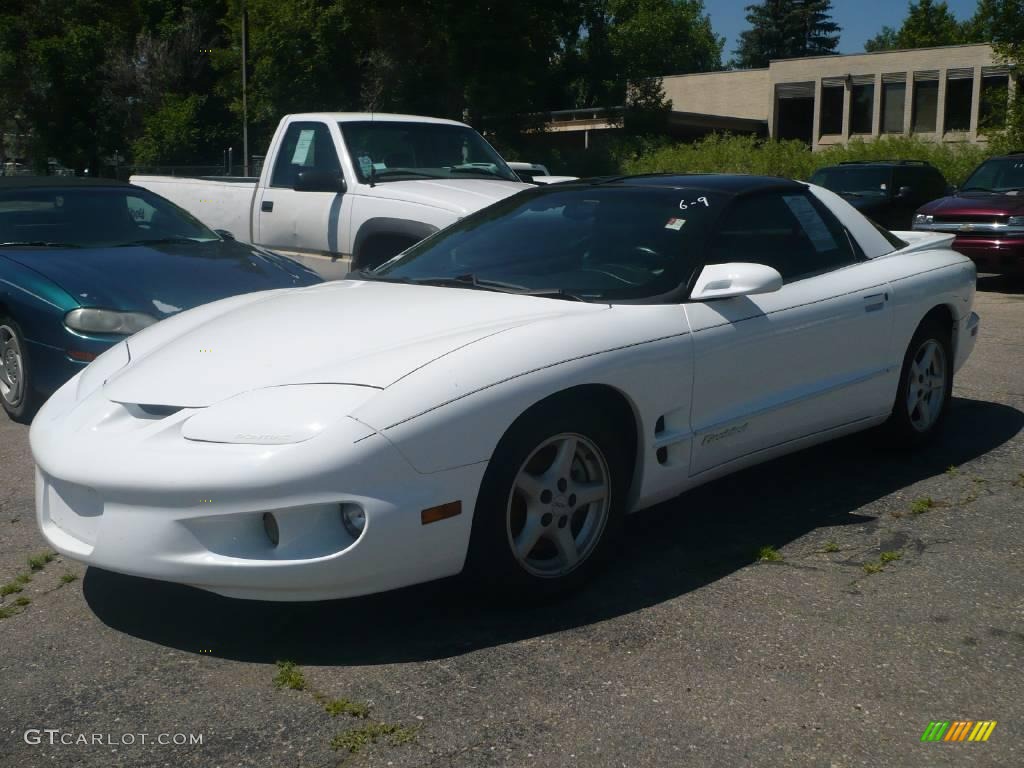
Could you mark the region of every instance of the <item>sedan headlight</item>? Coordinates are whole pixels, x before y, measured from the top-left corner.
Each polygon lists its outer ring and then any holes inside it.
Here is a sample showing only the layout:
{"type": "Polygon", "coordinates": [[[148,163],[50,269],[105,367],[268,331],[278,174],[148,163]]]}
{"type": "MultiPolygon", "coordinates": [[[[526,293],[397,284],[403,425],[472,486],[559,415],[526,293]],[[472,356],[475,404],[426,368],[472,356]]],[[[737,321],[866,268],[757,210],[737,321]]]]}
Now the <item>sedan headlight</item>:
{"type": "Polygon", "coordinates": [[[933,215],[923,214],[915,214],[913,220],[913,224],[915,227],[919,225],[930,225],[933,221],[933,215]]]}
{"type": "Polygon", "coordinates": [[[80,308],[70,311],[65,315],[64,322],[69,329],[80,333],[130,335],[156,323],[157,319],[147,314],[135,312],[124,312],[106,309],[86,308],[80,308]]]}
{"type": "Polygon", "coordinates": [[[1008,225],[1011,226],[1024,227],[1024,216],[1010,216],[1008,219],[1008,225]]]}

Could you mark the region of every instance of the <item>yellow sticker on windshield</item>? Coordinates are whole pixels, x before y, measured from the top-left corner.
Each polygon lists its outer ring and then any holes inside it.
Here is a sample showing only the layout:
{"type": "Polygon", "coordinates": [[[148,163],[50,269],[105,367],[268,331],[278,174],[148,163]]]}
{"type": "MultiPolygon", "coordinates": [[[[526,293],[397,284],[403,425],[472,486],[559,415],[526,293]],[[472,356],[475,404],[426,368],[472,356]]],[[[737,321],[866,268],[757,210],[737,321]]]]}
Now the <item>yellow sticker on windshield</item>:
{"type": "Polygon", "coordinates": [[[686,222],[686,219],[676,218],[674,217],[669,219],[665,226],[666,229],[676,230],[677,231],[682,229],[686,222]]]}

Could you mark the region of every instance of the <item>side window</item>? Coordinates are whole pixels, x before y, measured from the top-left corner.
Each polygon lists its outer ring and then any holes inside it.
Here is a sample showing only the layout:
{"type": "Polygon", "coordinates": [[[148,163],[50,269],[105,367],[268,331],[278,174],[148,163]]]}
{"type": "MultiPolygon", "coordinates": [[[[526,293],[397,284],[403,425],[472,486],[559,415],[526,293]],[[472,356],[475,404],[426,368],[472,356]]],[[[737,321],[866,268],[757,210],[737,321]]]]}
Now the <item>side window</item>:
{"type": "Polygon", "coordinates": [[[279,147],[270,183],[271,187],[293,188],[297,174],[301,171],[310,169],[339,174],[341,170],[336,150],[327,125],[323,123],[311,122],[296,122],[289,126],[279,147]]]}
{"type": "Polygon", "coordinates": [[[711,238],[706,263],[750,262],[763,264],[776,268],[787,282],[830,271],[857,261],[844,228],[831,213],[823,209],[805,192],[783,193],[773,192],[743,197],[734,202],[720,223],[718,233],[711,238]]]}

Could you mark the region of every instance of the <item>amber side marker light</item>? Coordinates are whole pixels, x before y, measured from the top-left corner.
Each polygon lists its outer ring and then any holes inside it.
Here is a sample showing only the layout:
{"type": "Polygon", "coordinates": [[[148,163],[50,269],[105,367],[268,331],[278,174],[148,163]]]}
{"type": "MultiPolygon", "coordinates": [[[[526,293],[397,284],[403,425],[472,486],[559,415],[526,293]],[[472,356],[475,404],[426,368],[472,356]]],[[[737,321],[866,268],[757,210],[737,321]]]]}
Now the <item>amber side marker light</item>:
{"type": "Polygon", "coordinates": [[[65,350],[68,357],[74,360],[82,362],[90,362],[96,358],[96,354],[88,352],[76,350],[65,350]]]}
{"type": "Polygon", "coordinates": [[[421,523],[425,525],[456,516],[461,514],[461,501],[456,501],[429,508],[421,511],[421,523]]]}

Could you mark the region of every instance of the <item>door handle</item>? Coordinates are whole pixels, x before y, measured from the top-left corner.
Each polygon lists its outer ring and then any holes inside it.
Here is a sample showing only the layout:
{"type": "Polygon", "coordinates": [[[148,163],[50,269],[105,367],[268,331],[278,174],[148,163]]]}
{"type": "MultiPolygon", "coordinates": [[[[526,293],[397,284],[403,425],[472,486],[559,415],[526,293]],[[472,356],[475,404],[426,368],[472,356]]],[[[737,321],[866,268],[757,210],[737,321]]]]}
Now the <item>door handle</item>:
{"type": "Polygon", "coordinates": [[[261,212],[272,212],[274,204],[273,201],[263,200],[261,203],[261,212]]]}
{"type": "Polygon", "coordinates": [[[869,295],[864,297],[864,308],[867,313],[878,311],[883,309],[888,297],[888,293],[880,293],[869,295]]]}

